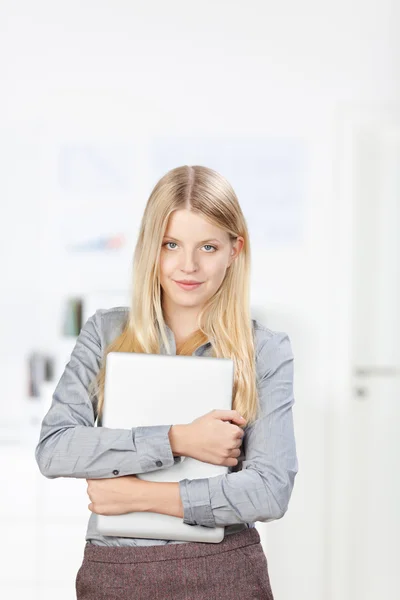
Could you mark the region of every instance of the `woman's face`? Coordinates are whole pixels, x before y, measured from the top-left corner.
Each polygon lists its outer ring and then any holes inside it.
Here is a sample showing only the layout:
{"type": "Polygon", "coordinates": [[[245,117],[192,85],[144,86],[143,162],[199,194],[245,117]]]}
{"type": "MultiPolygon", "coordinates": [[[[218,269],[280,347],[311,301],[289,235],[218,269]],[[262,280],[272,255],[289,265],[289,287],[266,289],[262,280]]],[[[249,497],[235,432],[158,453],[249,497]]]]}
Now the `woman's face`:
{"type": "Polygon", "coordinates": [[[186,209],[181,209],[173,212],[170,216],[162,244],[160,259],[160,280],[164,295],[168,300],[168,305],[178,305],[184,307],[200,307],[218,290],[224,279],[226,271],[240,251],[244,241],[243,237],[239,237],[232,244],[227,233],[218,227],[211,224],[200,216],[186,209]],[[198,286],[184,289],[175,282],[184,280],[191,280],[202,284],[198,286]]]}

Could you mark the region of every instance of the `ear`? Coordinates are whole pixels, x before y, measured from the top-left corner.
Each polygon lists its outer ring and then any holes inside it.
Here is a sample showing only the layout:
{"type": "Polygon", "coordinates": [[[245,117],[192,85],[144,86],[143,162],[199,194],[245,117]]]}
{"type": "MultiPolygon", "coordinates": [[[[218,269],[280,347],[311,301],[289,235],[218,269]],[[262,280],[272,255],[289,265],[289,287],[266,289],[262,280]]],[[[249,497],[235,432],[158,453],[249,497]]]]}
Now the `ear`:
{"type": "Polygon", "coordinates": [[[232,249],[231,250],[231,257],[232,257],[229,263],[228,267],[230,267],[233,262],[240,253],[243,247],[244,243],[244,239],[242,236],[238,236],[234,243],[234,245],[232,249]]]}

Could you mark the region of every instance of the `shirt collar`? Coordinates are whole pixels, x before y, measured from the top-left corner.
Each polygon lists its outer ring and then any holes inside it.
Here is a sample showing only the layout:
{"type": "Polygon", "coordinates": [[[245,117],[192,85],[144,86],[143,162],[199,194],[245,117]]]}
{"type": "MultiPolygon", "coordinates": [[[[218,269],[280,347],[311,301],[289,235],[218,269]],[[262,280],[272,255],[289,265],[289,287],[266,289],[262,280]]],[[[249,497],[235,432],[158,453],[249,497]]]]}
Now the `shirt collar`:
{"type": "MultiPolygon", "coordinates": [[[[167,336],[171,346],[172,354],[176,355],[176,350],[175,337],[172,331],[169,326],[165,322],[166,333],[167,331],[167,336]]],[[[194,355],[203,355],[210,351],[211,347],[211,342],[206,342],[197,348],[193,354],[194,355]]],[[[159,331],[159,340],[161,349],[161,353],[165,353],[166,351],[161,335],[160,330],[159,331]]]]}

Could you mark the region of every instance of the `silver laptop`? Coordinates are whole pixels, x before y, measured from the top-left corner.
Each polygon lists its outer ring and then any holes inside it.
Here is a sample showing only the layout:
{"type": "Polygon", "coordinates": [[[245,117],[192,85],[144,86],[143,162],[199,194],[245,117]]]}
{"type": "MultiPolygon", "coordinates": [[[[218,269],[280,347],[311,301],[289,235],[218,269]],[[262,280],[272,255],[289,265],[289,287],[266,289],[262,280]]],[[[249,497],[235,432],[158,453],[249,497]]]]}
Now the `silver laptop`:
{"type": "MultiPolygon", "coordinates": [[[[190,423],[196,418],[214,409],[231,409],[234,375],[234,363],[232,359],[203,356],[193,356],[135,353],[111,352],[107,355],[106,364],[105,395],[102,422],[103,426],[114,428],[190,423]]],[[[99,533],[106,536],[130,537],[216,543],[224,539],[224,527],[192,526],[184,523],[182,518],[153,512],[134,512],[121,515],[97,515],[97,528],[99,533]]],[[[206,478],[228,473],[228,467],[204,462],[190,457],[182,457],[182,461],[168,468],[137,474],[138,478],[158,482],[178,482],[183,479],[206,478]]]]}

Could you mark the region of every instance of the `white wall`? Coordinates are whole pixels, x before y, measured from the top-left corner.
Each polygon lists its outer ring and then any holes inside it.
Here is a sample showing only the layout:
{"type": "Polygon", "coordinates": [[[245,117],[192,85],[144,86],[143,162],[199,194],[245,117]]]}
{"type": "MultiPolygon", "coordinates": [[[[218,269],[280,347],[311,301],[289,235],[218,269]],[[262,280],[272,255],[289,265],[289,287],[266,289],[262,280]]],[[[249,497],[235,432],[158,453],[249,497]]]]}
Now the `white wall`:
{"type": "MultiPolygon", "coordinates": [[[[341,357],[347,340],[346,319],[348,275],[345,258],[351,239],[344,235],[348,206],[338,204],[337,168],[340,125],[347,110],[373,107],[384,111],[399,101],[398,7],[388,0],[317,2],[219,1],[185,2],[71,1],[63,3],[3,1],[0,5],[0,129],[0,154],[4,171],[1,179],[0,240],[2,275],[0,307],[2,401],[3,415],[19,414],[23,393],[24,353],[40,342],[51,346],[60,298],[69,288],[90,290],[99,286],[99,271],[90,279],[90,261],[85,262],[85,275],[79,278],[70,262],[64,271],[53,228],[58,209],[53,197],[57,145],[71,141],[121,144],[134,140],[138,170],[131,210],[132,238],[154,180],[146,158],[153,136],[226,137],[299,137],[307,144],[303,241],[286,247],[253,247],[253,305],[262,306],[269,326],[288,330],[296,357],[296,399],[295,418],[300,468],[289,511],[282,521],[259,525],[270,566],[271,579],[277,599],[288,600],[304,596],[311,600],[340,599],[346,574],[332,572],[332,547],[330,463],[336,449],[328,446],[332,413],[341,402],[332,390],[345,390],[347,373],[341,357]]],[[[129,277],[130,248],[117,259],[104,258],[104,272],[109,285],[122,287],[129,277]]]]}

